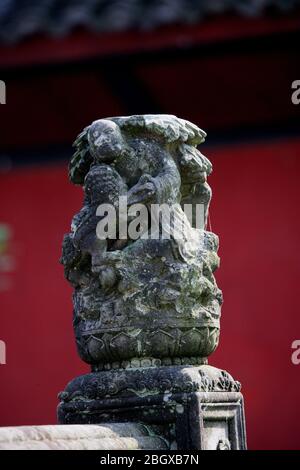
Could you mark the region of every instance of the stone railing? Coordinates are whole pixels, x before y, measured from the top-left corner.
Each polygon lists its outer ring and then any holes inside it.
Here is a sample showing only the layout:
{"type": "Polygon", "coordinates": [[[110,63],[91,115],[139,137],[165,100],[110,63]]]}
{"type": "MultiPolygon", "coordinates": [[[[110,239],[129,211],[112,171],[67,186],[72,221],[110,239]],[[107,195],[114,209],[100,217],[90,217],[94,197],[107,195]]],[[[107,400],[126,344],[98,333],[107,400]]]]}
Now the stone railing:
{"type": "Polygon", "coordinates": [[[150,427],[135,423],[113,423],[115,424],[95,425],[57,425],[35,426],[5,427],[0,428],[0,450],[115,450],[168,449],[168,444],[164,439],[154,434],[150,427]]]}

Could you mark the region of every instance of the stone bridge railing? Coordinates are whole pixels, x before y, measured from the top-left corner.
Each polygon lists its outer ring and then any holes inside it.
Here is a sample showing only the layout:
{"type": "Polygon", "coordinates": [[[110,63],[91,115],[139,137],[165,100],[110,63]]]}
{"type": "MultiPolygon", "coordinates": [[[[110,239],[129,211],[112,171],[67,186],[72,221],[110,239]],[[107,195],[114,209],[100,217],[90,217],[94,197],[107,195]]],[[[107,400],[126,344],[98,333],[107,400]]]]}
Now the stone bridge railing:
{"type": "Polygon", "coordinates": [[[168,444],[164,439],[154,434],[150,428],[141,424],[131,423],[114,423],[116,424],[94,425],[56,425],[34,426],[4,427],[0,428],[0,450],[115,450],[168,449],[168,444]]]}

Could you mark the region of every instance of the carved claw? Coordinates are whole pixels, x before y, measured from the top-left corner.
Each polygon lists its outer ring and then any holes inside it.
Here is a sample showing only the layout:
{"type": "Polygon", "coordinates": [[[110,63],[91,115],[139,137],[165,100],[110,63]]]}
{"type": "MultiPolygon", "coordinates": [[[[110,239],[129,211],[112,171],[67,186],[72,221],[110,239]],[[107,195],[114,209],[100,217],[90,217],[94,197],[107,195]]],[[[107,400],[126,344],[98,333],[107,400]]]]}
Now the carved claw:
{"type": "Polygon", "coordinates": [[[147,182],[143,184],[139,183],[132,188],[128,191],[128,205],[131,205],[144,202],[150,202],[153,197],[156,193],[155,185],[151,182],[147,182]]]}

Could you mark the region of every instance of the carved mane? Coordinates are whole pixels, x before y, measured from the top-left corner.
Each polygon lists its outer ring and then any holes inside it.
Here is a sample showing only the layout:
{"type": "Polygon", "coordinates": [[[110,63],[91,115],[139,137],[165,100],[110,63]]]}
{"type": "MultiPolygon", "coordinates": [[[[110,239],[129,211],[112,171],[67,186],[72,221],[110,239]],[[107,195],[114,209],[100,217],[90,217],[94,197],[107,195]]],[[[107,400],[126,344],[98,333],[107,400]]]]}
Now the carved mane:
{"type": "Polygon", "coordinates": [[[69,178],[72,183],[82,185],[85,177],[88,172],[91,165],[93,161],[93,159],[89,151],[88,137],[88,131],[90,126],[87,126],[77,137],[73,143],[73,147],[75,147],[75,151],[70,161],[69,166],[69,178]]]}
{"type": "Polygon", "coordinates": [[[206,134],[203,130],[186,120],[175,117],[177,116],[167,114],[155,115],[147,114],[149,115],[138,115],[106,118],[116,123],[122,130],[127,131],[136,132],[146,130],[156,136],[162,137],[166,143],[185,143],[191,145],[196,146],[205,141],[206,134]]]}

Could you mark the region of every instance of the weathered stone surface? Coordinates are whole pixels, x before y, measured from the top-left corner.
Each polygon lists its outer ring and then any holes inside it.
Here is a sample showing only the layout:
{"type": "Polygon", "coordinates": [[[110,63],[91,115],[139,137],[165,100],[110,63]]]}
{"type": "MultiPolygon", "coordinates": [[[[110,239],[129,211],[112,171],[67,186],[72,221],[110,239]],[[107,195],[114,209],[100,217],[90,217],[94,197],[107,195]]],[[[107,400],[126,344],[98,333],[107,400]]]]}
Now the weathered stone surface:
{"type": "Polygon", "coordinates": [[[113,423],[115,424],[97,425],[59,425],[37,426],[5,427],[0,429],[0,450],[127,450],[150,449],[168,449],[168,444],[166,440],[156,435],[151,429],[139,424],[129,423],[113,423]]]}
{"type": "Polygon", "coordinates": [[[58,419],[63,424],[87,424],[114,422],[139,422],[158,427],[160,435],[169,442],[172,449],[244,449],[246,445],[243,401],[239,384],[226,372],[207,365],[207,358],[218,346],[222,295],[216,284],[213,273],[218,266],[218,237],[205,229],[211,195],[207,180],[212,168],[210,162],[195,148],[205,140],[206,133],[189,122],[170,115],[145,115],[102,119],[94,122],[79,135],[75,142],[76,151],[70,163],[69,175],[72,182],[84,186],[84,201],[82,209],[74,216],[70,233],[64,237],[62,261],[66,277],[74,288],[74,329],[79,353],[82,359],[91,365],[92,373],[73,379],[59,396],[58,419]],[[122,214],[122,200],[125,196],[128,211],[136,204],[142,204],[146,211],[137,237],[126,231],[131,226],[132,218],[117,217],[116,225],[109,228],[105,237],[99,237],[97,224],[105,219],[104,212],[99,213],[99,205],[110,204],[118,215],[122,214]],[[153,218],[152,210],[155,204],[165,204],[169,209],[169,219],[165,216],[153,218]],[[203,226],[199,227],[196,211],[187,219],[185,203],[202,210],[203,226]]]}
{"type": "Polygon", "coordinates": [[[169,115],[147,115],[104,119],[94,122],[80,134],[75,143],[76,151],[70,164],[70,180],[83,186],[85,195],[83,208],[73,219],[71,233],[64,238],[62,261],[67,278],[74,287],[74,327],[79,354],[83,360],[93,365],[98,370],[108,367],[126,367],[127,362],[145,358],[150,361],[158,359],[158,364],[174,360],[180,363],[202,364],[207,356],[213,352],[218,344],[220,309],[222,295],[215,282],[213,272],[218,266],[219,260],[217,255],[218,239],[214,234],[194,227],[195,215],[186,233],[181,232],[180,237],[172,236],[168,239],[118,239],[118,226],[116,240],[99,240],[96,235],[96,226],[100,218],[96,214],[99,204],[110,203],[119,211],[119,196],[128,196],[128,208],[137,203],[143,203],[150,212],[152,204],[167,204],[172,207],[173,223],[178,225],[187,219],[182,209],[184,203],[201,204],[206,218],[211,194],[206,178],[211,171],[211,164],[195,147],[205,139],[205,133],[193,124],[169,115]]]}
{"type": "Polygon", "coordinates": [[[130,369],[121,371],[119,370],[103,371],[102,373],[92,373],[80,376],[71,381],[60,395],[61,403],[76,403],[77,406],[82,400],[97,400],[105,398],[113,398],[117,396],[118,398],[137,397],[182,393],[196,392],[200,391],[207,392],[240,392],[240,384],[231,377],[227,372],[208,365],[203,365],[198,367],[192,366],[147,367],[143,368],[130,369]]]}

